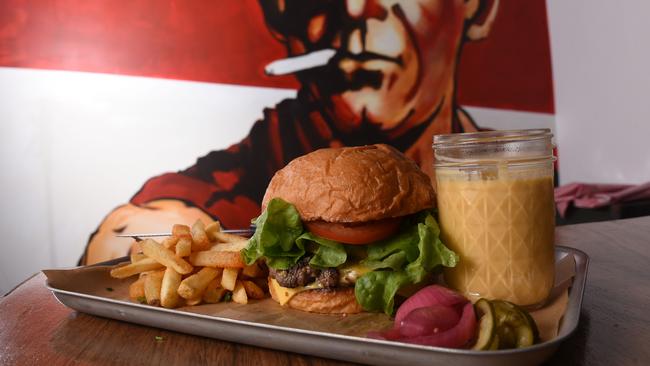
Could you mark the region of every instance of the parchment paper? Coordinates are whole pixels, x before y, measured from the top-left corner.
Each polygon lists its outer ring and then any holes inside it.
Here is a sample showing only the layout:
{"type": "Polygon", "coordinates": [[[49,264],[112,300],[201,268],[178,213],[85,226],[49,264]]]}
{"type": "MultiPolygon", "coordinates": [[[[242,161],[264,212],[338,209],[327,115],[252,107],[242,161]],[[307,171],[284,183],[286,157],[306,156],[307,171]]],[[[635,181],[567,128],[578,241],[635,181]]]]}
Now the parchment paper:
{"type": "MultiPolygon", "coordinates": [[[[263,300],[250,300],[247,305],[226,302],[179,308],[174,311],[186,312],[300,329],[363,337],[370,331],[392,328],[393,320],[384,314],[374,313],[366,313],[351,315],[326,315],[307,313],[286,308],[268,298],[263,300]]],[[[121,280],[110,277],[109,273],[111,266],[95,266],[70,269],[43,270],[51,287],[68,291],[127,302],[131,302],[128,297],[128,288],[137,276],[121,280]]],[[[556,337],[561,319],[566,310],[568,301],[568,289],[575,274],[575,261],[572,255],[567,255],[556,260],[556,285],[545,307],[530,312],[537,323],[542,341],[550,340],[556,337]]]]}

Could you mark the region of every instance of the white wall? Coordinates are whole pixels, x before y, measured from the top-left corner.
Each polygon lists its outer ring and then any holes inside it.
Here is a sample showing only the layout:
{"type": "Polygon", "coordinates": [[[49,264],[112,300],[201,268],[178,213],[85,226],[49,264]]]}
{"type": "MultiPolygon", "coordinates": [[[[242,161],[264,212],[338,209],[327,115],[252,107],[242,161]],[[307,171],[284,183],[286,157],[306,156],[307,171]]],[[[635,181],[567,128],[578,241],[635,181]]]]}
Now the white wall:
{"type": "Polygon", "coordinates": [[[168,80],[87,73],[0,68],[0,190],[1,213],[0,218],[0,296],[30,275],[44,268],[74,266],[81,254],[89,236],[108,212],[119,204],[127,202],[148,178],[161,173],[183,169],[193,164],[197,158],[214,149],[224,148],[245,136],[253,122],[261,117],[263,106],[272,106],[282,99],[294,96],[296,91],[265,88],[254,88],[168,80]]]}
{"type": "Polygon", "coordinates": [[[551,38],[557,130],[560,161],[560,179],[562,184],[578,181],[589,182],[637,183],[650,181],[650,19],[650,1],[644,0],[613,1],[609,0],[547,0],[551,38]]]}

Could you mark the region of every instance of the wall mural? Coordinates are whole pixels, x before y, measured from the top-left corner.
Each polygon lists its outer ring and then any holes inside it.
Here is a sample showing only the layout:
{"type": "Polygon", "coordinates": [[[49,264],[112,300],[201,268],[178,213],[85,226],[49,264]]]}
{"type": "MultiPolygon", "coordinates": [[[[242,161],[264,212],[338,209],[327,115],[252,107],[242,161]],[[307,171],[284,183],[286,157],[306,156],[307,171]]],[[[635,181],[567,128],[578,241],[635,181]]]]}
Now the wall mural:
{"type": "Polygon", "coordinates": [[[197,159],[196,164],[181,171],[153,177],[127,203],[110,212],[92,236],[82,262],[92,263],[127,254],[130,244],[114,237],[116,232],[147,232],[148,222],[173,222],[218,219],[225,228],[244,228],[260,213],[259,204],[272,174],[296,157],[322,147],[387,143],[397,147],[432,176],[431,138],[434,134],[480,130],[481,121],[475,121],[460,104],[538,112],[553,113],[552,83],[545,4],[543,0],[526,2],[490,0],[290,0],[166,2],[143,0],[116,7],[106,0],[73,7],[73,2],[48,2],[38,12],[19,1],[6,1],[0,9],[14,3],[2,22],[14,26],[0,34],[0,56],[12,40],[21,39],[24,46],[12,57],[0,58],[0,65],[114,73],[261,86],[297,88],[297,98],[283,101],[260,112],[261,119],[254,124],[247,137],[224,150],[213,151],[197,159]],[[57,28],[56,41],[66,47],[45,46],[49,32],[34,30],[32,26],[57,28]],[[71,57],[75,50],[84,52],[85,57],[71,57]],[[49,9],[55,17],[40,16],[49,9]]]}

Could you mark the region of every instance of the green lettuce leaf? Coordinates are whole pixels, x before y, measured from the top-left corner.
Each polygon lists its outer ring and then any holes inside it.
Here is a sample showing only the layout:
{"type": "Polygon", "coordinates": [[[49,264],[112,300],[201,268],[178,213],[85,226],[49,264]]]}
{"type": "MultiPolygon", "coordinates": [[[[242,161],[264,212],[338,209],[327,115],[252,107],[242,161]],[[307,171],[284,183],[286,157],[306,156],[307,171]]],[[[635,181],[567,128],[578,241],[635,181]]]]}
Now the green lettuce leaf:
{"type": "Polygon", "coordinates": [[[312,244],[316,244],[312,259],[310,260],[309,264],[315,267],[326,268],[334,268],[346,262],[347,258],[346,250],[342,244],[334,241],[319,237],[311,233],[306,231],[301,236],[296,239],[296,244],[302,247],[307,247],[312,244]]]}
{"type": "Polygon", "coordinates": [[[381,260],[375,259],[376,260],[367,259],[363,260],[362,264],[369,268],[373,270],[384,269],[391,269],[397,271],[401,270],[404,266],[408,262],[404,251],[400,251],[390,254],[381,260]]]}
{"type": "Polygon", "coordinates": [[[303,226],[298,212],[294,206],[281,199],[275,198],[268,203],[265,211],[255,220],[256,230],[253,236],[249,241],[246,247],[242,251],[242,256],[246,264],[251,264],[261,257],[265,257],[268,265],[273,268],[280,269],[287,269],[298,262],[298,261],[305,253],[304,246],[299,243],[296,243],[296,239],[303,233],[303,226]]]}
{"type": "Polygon", "coordinates": [[[395,293],[402,286],[419,283],[425,279],[426,275],[439,266],[454,267],[458,261],[458,256],[441,242],[439,238],[440,230],[438,224],[428,211],[415,216],[415,220],[407,220],[402,226],[400,234],[379,243],[374,244],[368,247],[368,257],[361,263],[374,270],[359,278],[355,287],[356,300],[368,311],[383,309],[388,315],[392,313],[395,293]]]}
{"type": "Polygon", "coordinates": [[[440,265],[447,267],[455,267],[459,259],[456,253],[447,248],[441,241],[439,237],[440,230],[435,220],[431,215],[425,216],[425,222],[418,224],[418,230],[419,240],[417,245],[420,253],[420,255],[417,259],[406,266],[405,271],[413,283],[417,283],[423,280],[427,273],[430,272],[440,265]]]}
{"type": "Polygon", "coordinates": [[[304,230],[298,212],[294,206],[279,198],[274,198],[268,204],[266,209],[254,222],[257,230],[242,252],[242,256],[246,264],[251,264],[260,258],[264,257],[268,266],[275,269],[288,269],[299,261],[309,250],[313,255],[310,264],[316,267],[337,267],[347,261],[347,254],[343,245],[337,242],[322,238],[304,230]]]}
{"type": "Polygon", "coordinates": [[[399,288],[409,283],[410,281],[407,275],[402,271],[374,271],[367,273],[358,279],[355,285],[355,296],[360,305],[367,311],[382,311],[390,315],[394,312],[394,298],[399,288]]]}

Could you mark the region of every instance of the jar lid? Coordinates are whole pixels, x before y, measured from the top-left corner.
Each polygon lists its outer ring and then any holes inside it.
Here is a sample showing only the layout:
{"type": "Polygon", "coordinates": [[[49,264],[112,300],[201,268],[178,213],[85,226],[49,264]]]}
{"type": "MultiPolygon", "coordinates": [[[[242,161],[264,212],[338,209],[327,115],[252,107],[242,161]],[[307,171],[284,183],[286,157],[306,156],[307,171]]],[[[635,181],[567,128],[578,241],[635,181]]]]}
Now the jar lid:
{"type": "Polygon", "coordinates": [[[493,161],[520,161],[544,159],[553,159],[553,153],[552,134],[550,129],[529,129],[523,130],[486,131],[478,132],[435,135],[433,139],[433,146],[436,165],[493,161]]]}
{"type": "Polygon", "coordinates": [[[497,142],[504,142],[525,140],[538,139],[545,139],[553,136],[550,129],[526,129],[524,130],[503,130],[487,131],[463,133],[456,133],[435,135],[433,138],[433,144],[434,148],[441,147],[448,144],[462,144],[464,145],[476,143],[497,142]]]}

